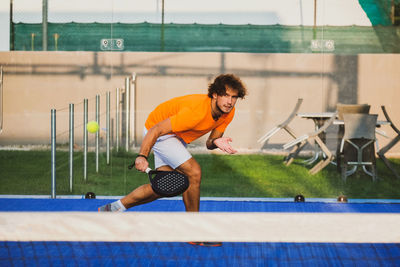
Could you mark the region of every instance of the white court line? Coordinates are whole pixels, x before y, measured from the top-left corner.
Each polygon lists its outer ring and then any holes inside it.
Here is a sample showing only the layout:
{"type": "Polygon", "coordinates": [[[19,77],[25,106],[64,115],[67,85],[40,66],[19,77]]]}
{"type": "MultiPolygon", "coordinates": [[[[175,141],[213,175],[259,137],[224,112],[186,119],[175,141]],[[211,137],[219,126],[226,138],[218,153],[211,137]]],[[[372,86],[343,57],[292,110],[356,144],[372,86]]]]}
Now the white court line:
{"type": "Polygon", "coordinates": [[[309,242],[372,243],[400,243],[400,214],[346,213],[250,213],[187,213],[183,212],[137,213],[86,213],[82,212],[62,213],[46,212],[42,213],[34,212],[1,212],[0,217],[0,240],[7,241],[105,241],[114,242],[169,241],[175,242],[196,241],[254,242],[309,242]]]}

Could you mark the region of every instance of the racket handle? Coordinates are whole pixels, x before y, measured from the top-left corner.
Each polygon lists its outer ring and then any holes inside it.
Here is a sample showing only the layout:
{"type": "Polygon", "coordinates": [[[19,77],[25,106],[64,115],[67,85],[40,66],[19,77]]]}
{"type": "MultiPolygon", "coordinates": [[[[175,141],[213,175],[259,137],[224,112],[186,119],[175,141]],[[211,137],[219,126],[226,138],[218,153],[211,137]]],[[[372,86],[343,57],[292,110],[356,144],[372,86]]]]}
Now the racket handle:
{"type": "Polygon", "coordinates": [[[148,168],[144,171],[147,173],[148,173],[153,169],[149,168],[148,168]]]}

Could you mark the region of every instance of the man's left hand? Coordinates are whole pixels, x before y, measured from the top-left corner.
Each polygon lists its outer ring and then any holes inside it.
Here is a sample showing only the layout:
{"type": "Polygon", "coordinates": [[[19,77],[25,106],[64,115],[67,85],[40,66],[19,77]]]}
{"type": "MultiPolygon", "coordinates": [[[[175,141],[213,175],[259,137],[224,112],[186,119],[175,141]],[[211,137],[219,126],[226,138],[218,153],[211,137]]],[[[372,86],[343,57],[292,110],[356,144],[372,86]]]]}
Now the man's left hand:
{"type": "Polygon", "coordinates": [[[237,149],[236,151],[230,144],[231,141],[232,143],[232,139],[229,137],[222,137],[215,139],[213,142],[215,145],[216,146],[223,151],[230,154],[234,154],[237,153],[237,149]]]}

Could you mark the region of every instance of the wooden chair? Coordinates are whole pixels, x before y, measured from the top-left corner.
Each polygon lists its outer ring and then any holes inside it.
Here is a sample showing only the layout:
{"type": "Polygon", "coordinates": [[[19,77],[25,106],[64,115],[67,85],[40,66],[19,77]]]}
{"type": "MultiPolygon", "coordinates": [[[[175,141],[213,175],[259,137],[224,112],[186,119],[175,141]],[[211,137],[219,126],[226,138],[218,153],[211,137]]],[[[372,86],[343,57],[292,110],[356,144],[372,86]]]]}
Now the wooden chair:
{"type": "Polygon", "coordinates": [[[330,119],[326,121],[324,125],[314,132],[300,136],[300,137],[284,145],[284,149],[287,149],[291,147],[296,146],[294,150],[289,154],[285,160],[286,165],[289,165],[304,147],[308,143],[312,145],[316,142],[318,144],[325,156],[311,169],[308,171],[312,174],[315,174],[324,168],[331,162],[334,160],[334,156],[325,143],[321,140],[320,135],[331,125],[332,125],[337,116],[337,113],[334,113],[330,119]]]}
{"type": "Polygon", "coordinates": [[[295,139],[297,138],[295,133],[294,132],[288,125],[294,118],[296,115],[304,99],[300,98],[299,98],[293,110],[290,114],[288,118],[280,124],[276,126],[269,131],[261,137],[258,141],[260,143],[264,143],[268,141],[272,136],[282,129],[284,130],[291,136],[295,139]]]}
{"type": "Polygon", "coordinates": [[[381,106],[381,108],[387,121],[390,122],[390,125],[392,128],[397,134],[397,136],[390,141],[386,146],[380,149],[377,153],[378,155],[389,169],[390,169],[397,178],[400,179],[400,175],[398,174],[394,168],[390,163],[388,159],[385,157],[385,153],[388,151],[395,145],[400,141],[400,130],[394,125],[387,112],[385,106],[381,106]]]}
{"type": "Polygon", "coordinates": [[[346,182],[347,177],[356,172],[358,166],[362,166],[364,172],[373,177],[373,181],[377,180],[376,163],[374,145],[376,140],[375,133],[375,129],[378,115],[360,114],[343,114],[343,117],[345,129],[344,135],[340,145],[341,159],[341,171],[342,179],[346,182]],[[348,170],[348,166],[353,166],[354,169],[348,170]],[[366,166],[370,167],[371,171],[367,170],[366,166]]]}

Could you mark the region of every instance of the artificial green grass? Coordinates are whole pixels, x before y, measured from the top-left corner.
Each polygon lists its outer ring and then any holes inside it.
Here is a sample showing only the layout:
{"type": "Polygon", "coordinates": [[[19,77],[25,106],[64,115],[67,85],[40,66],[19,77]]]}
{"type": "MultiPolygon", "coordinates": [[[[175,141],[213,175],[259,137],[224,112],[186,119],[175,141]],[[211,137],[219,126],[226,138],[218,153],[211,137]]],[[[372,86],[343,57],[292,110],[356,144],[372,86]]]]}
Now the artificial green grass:
{"type": "MultiPolygon", "coordinates": [[[[201,197],[254,197],[277,198],[291,198],[298,194],[302,194],[307,198],[335,198],[343,193],[350,198],[373,199],[400,199],[400,183],[379,159],[377,160],[379,181],[375,182],[367,175],[360,171],[347,178],[347,182],[343,183],[335,166],[331,165],[315,175],[310,175],[307,167],[301,164],[301,159],[297,159],[293,164],[287,167],[282,162],[282,156],[260,154],[236,155],[197,154],[193,157],[202,165],[202,174],[201,197]]],[[[126,194],[138,186],[148,182],[147,175],[133,170],[128,170],[127,166],[133,162],[134,154],[125,152],[111,153],[110,165],[106,164],[106,153],[100,153],[99,160],[99,173],[95,169],[95,153],[88,153],[88,171],[87,180],[83,180],[83,153],[79,152],[74,152],[74,173],[73,192],[69,191],[69,177],[68,152],[62,151],[57,151],[56,158],[56,195],[83,195],[87,192],[94,192],[98,195],[121,196],[126,194]]],[[[0,194],[47,195],[51,193],[50,151],[0,151],[0,194]]],[[[391,159],[392,163],[400,173],[400,159],[391,159]]]]}

